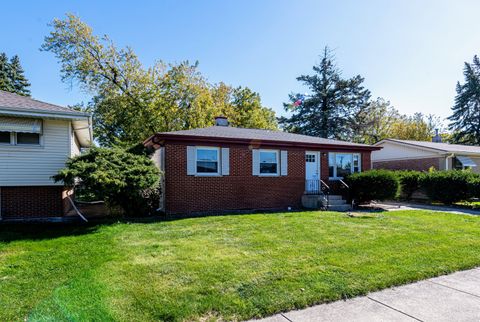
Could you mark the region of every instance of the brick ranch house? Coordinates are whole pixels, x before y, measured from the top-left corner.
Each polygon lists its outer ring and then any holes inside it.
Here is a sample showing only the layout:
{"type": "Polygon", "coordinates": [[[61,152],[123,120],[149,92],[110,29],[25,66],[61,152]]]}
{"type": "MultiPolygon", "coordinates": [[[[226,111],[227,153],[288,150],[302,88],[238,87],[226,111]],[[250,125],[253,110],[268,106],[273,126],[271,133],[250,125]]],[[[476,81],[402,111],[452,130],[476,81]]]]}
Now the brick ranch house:
{"type": "Polygon", "coordinates": [[[70,206],[66,197],[70,192],[66,191],[62,183],[54,183],[51,177],[64,167],[66,159],[80,153],[81,148],[89,147],[92,141],[91,116],[87,114],[0,90],[0,220],[32,219],[50,217],[61,217],[66,213],[70,206]]]}
{"type": "Polygon", "coordinates": [[[229,127],[227,119],[220,117],[216,119],[216,126],[181,131],[157,133],[146,140],[145,145],[156,149],[154,161],[164,173],[162,184],[162,194],[159,208],[167,214],[182,214],[244,210],[278,210],[297,209],[302,207],[302,196],[312,191],[318,191],[322,183],[333,186],[347,174],[371,169],[370,153],[381,148],[371,146],[277,131],[229,127]]]}
{"type": "Polygon", "coordinates": [[[386,139],[374,144],[378,147],[382,147],[382,149],[372,153],[372,160],[373,168],[380,169],[403,170],[401,169],[425,171],[432,167],[438,170],[442,170],[463,169],[470,168],[473,172],[480,173],[480,147],[454,144],[450,144],[439,142],[417,141],[390,139],[386,139]]]}

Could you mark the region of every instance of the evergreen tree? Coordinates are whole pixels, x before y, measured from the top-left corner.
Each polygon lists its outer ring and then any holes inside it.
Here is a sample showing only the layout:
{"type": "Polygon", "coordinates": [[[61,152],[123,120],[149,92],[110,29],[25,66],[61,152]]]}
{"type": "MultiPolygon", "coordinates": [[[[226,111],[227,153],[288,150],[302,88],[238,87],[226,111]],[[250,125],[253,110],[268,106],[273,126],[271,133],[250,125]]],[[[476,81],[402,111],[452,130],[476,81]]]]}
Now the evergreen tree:
{"type": "Polygon", "coordinates": [[[13,85],[9,76],[10,72],[10,64],[9,64],[7,55],[4,53],[0,53],[0,90],[11,92],[13,91],[13,85]]]}
{"type": "Polygon", "coordinates": [[[475,54],[472,64],[465,62],[464,72],[465,82],[464,84],[457,83],[456,90],[457,94],[455,98],[455,103],[452,108],[453,114],[448,118],[451,122],[449,126],[453,133],[451,140],[454,143],[468,144],[475,145],[480,145],[480,59],[475,54]]]}
{"type": "Polygon", "coordinates": [[[31,85],[28,81],[24,74],[24,71],[20,63],[19,57],[15,54],[10,61],[9,68],[9,78],[13,88],[12,92],[24,96],[30,96],[30,90],[27,88],[31,85]]]}
{"type": "Polygon", "coordinates": [[[326,46],[320,63],[313,67],[314,75],[301,75],[297,79],[310,89],[311,94],[305,97],[300,94],[292,94],[288,97],[293,104],[284,103],[285,110],[293,114],[289,117],[282,117],[279,121],[287,131],[326,138],[351,139],[354,135],[354,126],[356,117],[361,110],[367,107],[371,93],[362,86],[364,79],[359,75],[349,79],[343,79],[330,50],[326,46]]]}

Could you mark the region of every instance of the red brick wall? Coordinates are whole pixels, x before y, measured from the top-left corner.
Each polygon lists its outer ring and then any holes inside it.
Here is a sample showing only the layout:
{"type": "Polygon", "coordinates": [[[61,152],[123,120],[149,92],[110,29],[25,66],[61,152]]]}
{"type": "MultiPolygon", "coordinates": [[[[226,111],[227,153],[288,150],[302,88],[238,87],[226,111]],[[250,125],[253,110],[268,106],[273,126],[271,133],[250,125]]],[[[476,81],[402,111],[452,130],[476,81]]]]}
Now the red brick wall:
{"type": "MultiPolygon", "coordinates": [[[[178,144],[165,144],[165,179],[166,201],[166,212],[170,214],[185,214],[199,212],[224,212],[230,210],[270,209],[287,209],[287,207],[300,208],[305,184],[305,148],[274,148],[288,151],[288,176],[260,177],[252,175],[252,147],[241,145],[221,145],[230,148],[230,175],[218,177],[205,177],[187,176],[186,145],[178,144]]],[[[321,154],[321,177],[328,180],[328,154],[324,150],[321,154]]],[[[261,146],[266,149],[274,147],[261,146]]]]}
{"type": "Polygon", "coordinates": [[[22,218],[58,217],[63,215],[64,205],[62,199],[62,192],[64,188],[60,186],[41,186],[37,187],[34,186],[30,187],[1,187],[0,195],[1,199],[1,215],[3,219],[22,218]]]}
{"type": "Polygon", "coordinates": [[[376,169],[402,170],[406,169],[407,170],[428,171],[431,166],[435,167],[435,169],[439,169],[443,167],[440,166],[442,161],[444,162],[444,158],[421,158],[417,159],[400,160],[384,161],[379,161],[373,162],[373,168],[376,169]]]}

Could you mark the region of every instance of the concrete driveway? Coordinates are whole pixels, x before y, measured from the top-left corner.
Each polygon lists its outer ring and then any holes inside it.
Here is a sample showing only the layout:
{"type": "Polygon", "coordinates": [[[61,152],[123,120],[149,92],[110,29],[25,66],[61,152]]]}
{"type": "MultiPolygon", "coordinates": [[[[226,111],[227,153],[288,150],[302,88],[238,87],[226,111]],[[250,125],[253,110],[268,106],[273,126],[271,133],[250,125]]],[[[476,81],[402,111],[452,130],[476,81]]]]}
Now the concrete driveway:
{"type": "Polygon", "coordinates": [[[369,294],[369,295],[348,300],[319,305],[305,309],[279,314],[259,321],[276,321],[280,322],[293,321],[417,321],[480,321],[480,268],[465,271],[426,280],[369,294]]]}

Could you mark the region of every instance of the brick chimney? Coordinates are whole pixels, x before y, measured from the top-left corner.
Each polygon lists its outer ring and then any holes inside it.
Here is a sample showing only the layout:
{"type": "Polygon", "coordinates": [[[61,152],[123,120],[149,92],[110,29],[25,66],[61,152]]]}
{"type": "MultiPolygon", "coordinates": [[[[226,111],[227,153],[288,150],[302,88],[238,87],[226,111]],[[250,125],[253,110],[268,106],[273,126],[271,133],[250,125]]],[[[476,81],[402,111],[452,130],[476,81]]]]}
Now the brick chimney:
{"type": "Polygon", "coordinates": [[[218,116],[216,117],[215,118],[215,125],[218,126],[229,126],[228,118],[224,116],[218,116]]]}

